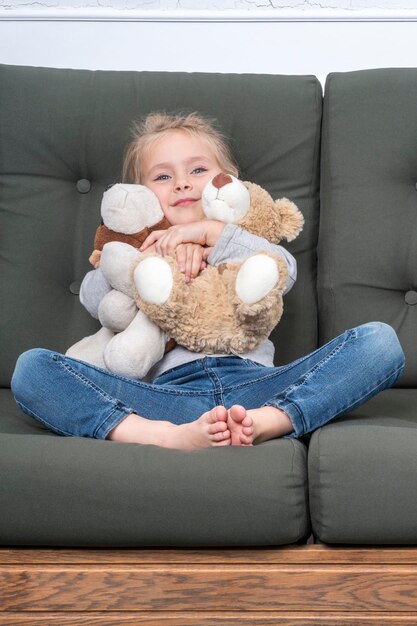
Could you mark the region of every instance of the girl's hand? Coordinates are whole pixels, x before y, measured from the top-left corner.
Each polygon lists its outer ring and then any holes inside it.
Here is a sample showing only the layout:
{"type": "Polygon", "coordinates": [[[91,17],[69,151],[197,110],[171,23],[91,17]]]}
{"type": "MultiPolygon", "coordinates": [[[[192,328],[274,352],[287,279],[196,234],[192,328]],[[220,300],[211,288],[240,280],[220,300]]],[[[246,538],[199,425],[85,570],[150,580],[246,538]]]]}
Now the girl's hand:
{"type": "Polygon", "coordinates": [[[144,254],[146,254],[157,253],[156,249],[155,244],[152,244],[146,248],[147,249],[143,251],[143,253],[141,249],[138,250],[140,251],[144,254]]]}
{"type": "Polygon", "coordinates": [[[211,247],[205,248],[198,244],[190,243],[184,243],[178,245],[175,251],[175,255],[179,268],[185,275],[185,281],[189,282],[197,276],[201,270],[207,266],[206,260],[212,249],[211,247]]]}
{"type": "Polygon", "coordinates": [[[214,246],[225,226],[223,222],[212,220],[204,220],[185,224],[180,224],[172,226],[166,230],[160,230],[154,231],[149,235],[141,246],[140,251],[144,252],[150,245],[155,244],[155,251],[163,256],[170,256],[175,257],[175,251],[178,246],[183,243],[191,243],[200,244],[200,246],[214,246]]]}

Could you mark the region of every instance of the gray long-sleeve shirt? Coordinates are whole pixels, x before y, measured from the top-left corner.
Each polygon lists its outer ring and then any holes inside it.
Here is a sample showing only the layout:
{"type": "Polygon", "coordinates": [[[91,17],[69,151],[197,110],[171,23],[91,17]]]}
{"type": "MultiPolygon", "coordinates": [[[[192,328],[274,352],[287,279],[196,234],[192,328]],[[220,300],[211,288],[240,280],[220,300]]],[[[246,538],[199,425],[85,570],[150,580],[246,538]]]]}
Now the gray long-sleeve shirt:
{"type": "MultiPolygon", "coordinates": [[[[279,256],[286,262],[288,269],[288,282],[284,293],[288,292],[294,284],[297,274],[296,262],[293,256],[281,246],[272,244],[266,240],[250,233],[233,224],[227,224],[209,256],[207,260],[209,265],[216,266],[222,263],[241,260],[257,252],[267,251],[279,256]]],[[[80,301],[93,317],[98,318],[98,307],[101,299],[112,289],[100,269],[89,271],[81,284],[80,295],[80,301]]],[[[152,367],[145,380],[151,381],[169,369],[185,363],[205,357],[205,353],[195,353],[181,346],[177,346],[169,352],[157,363],[152,367]]],[[[267,366],[273,366],[274,346],[270,340],[266,339],[254,350],[237,356],[254,361],[267,366]]],[[[209,356],[225,356],[224,354],[209,356]]]]}

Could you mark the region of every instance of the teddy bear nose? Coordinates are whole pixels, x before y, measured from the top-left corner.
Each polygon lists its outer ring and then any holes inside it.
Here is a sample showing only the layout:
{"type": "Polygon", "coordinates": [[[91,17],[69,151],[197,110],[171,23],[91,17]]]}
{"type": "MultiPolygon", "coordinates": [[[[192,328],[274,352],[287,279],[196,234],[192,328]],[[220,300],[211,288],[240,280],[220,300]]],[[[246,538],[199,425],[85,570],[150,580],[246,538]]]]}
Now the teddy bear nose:
{"type": "Polygon", "coordinates": [[[230,175],[225,174],[223,173],[219,173],[213,178],[212,183],[215,188],[219,189],[228,184],[232,183],[233,181],[230,175]]]}

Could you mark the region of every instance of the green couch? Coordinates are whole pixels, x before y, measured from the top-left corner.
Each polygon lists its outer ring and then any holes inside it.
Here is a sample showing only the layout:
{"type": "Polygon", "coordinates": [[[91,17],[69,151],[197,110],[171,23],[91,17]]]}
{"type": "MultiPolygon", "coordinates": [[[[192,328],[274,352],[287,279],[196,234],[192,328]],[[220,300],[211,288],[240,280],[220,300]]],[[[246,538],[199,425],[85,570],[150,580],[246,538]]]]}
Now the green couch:
{"type": "Polygon", "coordinates": [[[0,540],[1,546],[120,547],[164,547],[279,546],[305,543],[312,534],[318,542],[333,544],[417,544],[417,536],[417,418],[417,188],[417,70],[375,70],[329,75],[323,101],[321,84],[312,76],[237,75],[69,70],[4,66],[0,66],[0,249],[1,267],[0,540]],[[56,436],[17,409],[10,391],[10,378],[19,353],[36,346],[62,351],[97,327],[78,301],[79,284],[87,270],[95,229],[100,219],[100,199],[107,185],[120,180],[122,156],[132,121],[152,110],[168,110],[195,110],[216,117],[233,144],[243,177],[263,185],[274,197],[289,196],[301,209],[307,222],[301,236],[287,246],[298,260],[298,281],[285,300],[285,316],[274,333],[277,365],[297,358],[354,325],[373,320],[387,322],[396,329],[406,355],[406,369],[399,387],[385,392],[350,415],[344,415],[304,440],[280,439],[249,448],[221,448],[190,452],[114,442],[56,436]]]}

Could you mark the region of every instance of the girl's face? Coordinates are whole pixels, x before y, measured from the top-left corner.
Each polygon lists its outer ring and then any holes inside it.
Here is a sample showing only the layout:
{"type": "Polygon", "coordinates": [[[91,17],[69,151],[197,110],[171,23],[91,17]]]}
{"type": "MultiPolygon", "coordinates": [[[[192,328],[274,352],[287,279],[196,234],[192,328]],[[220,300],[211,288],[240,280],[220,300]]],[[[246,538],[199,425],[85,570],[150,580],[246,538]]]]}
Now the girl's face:
{"type": "Polygon", "coordinates": [[[141,183],[151,189],[159,199],[164,214],[172,225],[187,223],[203,220],[204,216],[201,204],[202,191],[207,182],[217,174],[223,171],[212,148],[204,139],[197,136],[193,136],[181,130],[173,130],[155,141],[150,147],[142,161],[141,183]]]}

